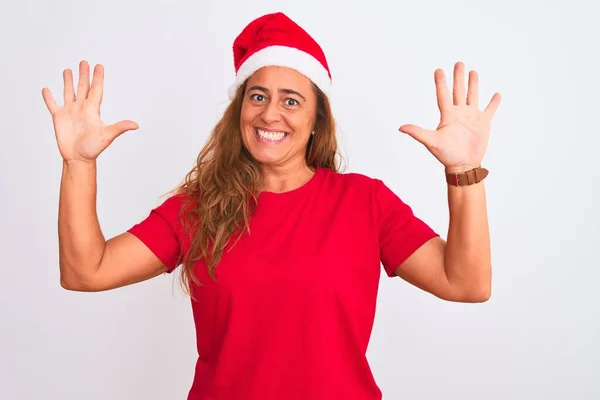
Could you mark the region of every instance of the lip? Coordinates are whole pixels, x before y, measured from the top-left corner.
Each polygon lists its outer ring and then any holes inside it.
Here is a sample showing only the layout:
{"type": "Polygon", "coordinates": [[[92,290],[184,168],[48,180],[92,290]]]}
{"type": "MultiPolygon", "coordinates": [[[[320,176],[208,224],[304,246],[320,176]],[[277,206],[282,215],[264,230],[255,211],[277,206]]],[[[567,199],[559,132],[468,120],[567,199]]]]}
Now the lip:
{"type": "Polygon", "coordinates": [[[266,144],[278,144],[285,140],[289,135],[289,133],[285,131],[275,130],[269,130],[262,128],[258,127],[254,127],[254,130],[255,136],[259,142],[266,144]],[[283,132],[285,133],[284,137],[280,140],[276,141],[269,141],[262,138],[260,136],[258,133],[258,129],[259,129],[270,132],[283,132]]]}
{"type": "Polygon", "coordinates": [[[255,130],[258,129],[268,132],[283,132],[287,134],[285,135],[289,135],[289,132],[285,130],[277,129],[272,129],[259,126],[255,126],[253,127],[255,130]]]}

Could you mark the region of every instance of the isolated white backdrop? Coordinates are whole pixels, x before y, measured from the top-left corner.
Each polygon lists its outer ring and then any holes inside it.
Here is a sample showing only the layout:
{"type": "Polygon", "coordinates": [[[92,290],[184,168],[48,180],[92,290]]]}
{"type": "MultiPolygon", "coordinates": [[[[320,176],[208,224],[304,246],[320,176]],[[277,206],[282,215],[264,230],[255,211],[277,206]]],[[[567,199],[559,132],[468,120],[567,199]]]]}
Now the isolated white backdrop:
{"type": "Polygon", "coordinates": [[[599,81],[597,6],[581,1],[415,1],[323,2],[239,1],[25,0],[2,3],[0,15],[0,111],[2,124],[0,147],[0,203],[2,275],[0,290],[0,399],[184,399],[191,383],[196,353],[190,304],[171,275],[108,292],[90,294],[64,291],[58,282],[57,211],[61,166],[50,119],[40,93],[45,85],[61,100],[63,68],[76,69],[81,59],[104,64],[106,72],[103,118],[107,122],[133,118],[141,129],[118,138],[98,159],[98,212],[104,235],[112,238],[143,218],[192,166],[214,123],[227,104],[226,90],[233,78],[231,42],[247,22],[265,12],[284,11],[308,30],[322,45],[331,65],[335,88],[332,100],[348,172],[358,172],[382,179],[445,238],[448,220],[446,189],[441,165],[424,147],[396,130],[401,124],[416,123],[434,129],[438,120],[432,72],[440,66],[451,77],[453,63],[459,60],[479,72],[482,108],[497,90],[504,98],[495,118],[484,164],[491,171],[486,183],[493,252],[493,297],[485,304],[446,303],[398,279],[382,278],[376,321],[368,354],[376,378],[387,399],[600,399],[600,256],[596,248],[600,234],[598,151],[599,81]]]}

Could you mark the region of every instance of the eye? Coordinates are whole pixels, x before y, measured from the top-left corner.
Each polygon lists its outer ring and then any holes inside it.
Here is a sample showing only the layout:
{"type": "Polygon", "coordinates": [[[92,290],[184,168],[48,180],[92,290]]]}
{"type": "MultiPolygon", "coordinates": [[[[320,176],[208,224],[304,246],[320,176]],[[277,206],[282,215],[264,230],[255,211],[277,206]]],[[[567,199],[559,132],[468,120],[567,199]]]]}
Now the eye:
{"type": "Polygon", "coordinates": [[[292,98],[287,98],[285,101],[287,106],[294,106],[299,104],[300,103],[296,100],[292,98]]]}
{"type": "Polygon", "coordinates": [[[253,100],[256,100],[260,102],[264,101],[265,97],[263,95],[259,94],[253,94],[249,97],[253,100]]]}

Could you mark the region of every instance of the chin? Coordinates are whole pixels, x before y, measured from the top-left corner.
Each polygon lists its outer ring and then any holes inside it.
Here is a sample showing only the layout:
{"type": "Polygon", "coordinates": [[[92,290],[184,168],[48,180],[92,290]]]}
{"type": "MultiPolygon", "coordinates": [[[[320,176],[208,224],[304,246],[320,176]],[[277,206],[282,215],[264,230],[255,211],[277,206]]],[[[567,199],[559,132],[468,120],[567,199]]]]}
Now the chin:
{"type": "Polygon", "coordinates": [[[286,156],[281,154],[276,154],[260,151],[250,151],[253,158],[258,162],[265,165],[276,165],[281,163],[286,156]]]}

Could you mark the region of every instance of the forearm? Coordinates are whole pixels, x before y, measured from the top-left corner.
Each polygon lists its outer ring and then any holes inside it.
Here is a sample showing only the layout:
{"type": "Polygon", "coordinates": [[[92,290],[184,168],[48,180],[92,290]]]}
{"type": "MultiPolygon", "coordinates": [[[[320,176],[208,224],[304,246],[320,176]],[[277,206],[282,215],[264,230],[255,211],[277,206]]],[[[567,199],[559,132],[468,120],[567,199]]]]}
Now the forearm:
{"type": "Polygon", "coordinates": [[[105,239],[101,231],[97,216],[96,205],[96,163],[70,162],[63,162],[63,168],[60,192],[58,220],[59,249],[61,280],[63,284],[72,285],[85,280],[96,272],[104,251],[105,239]]]}
{"type": "Polygon", "coordinates": [[[490,297],[491,287],[491,259],[490,238],[486,202],[484,182],[480,182],[472,185],[459,187],[448,185],[448,201],[450,218],[447,242],[445,253],[445,269],[449,284],[468,300],[485,300],[490,297]]]}

